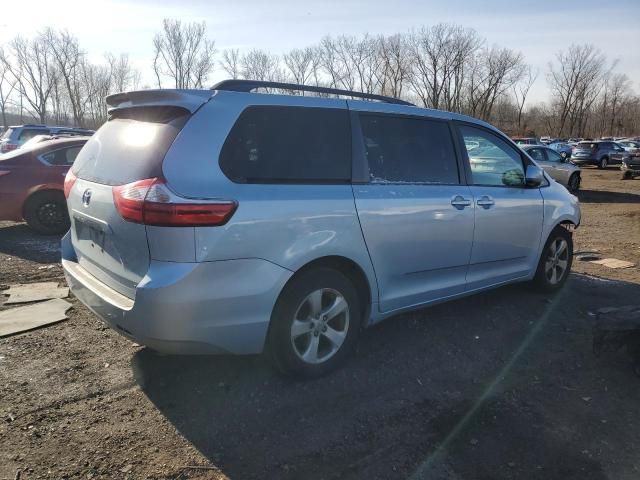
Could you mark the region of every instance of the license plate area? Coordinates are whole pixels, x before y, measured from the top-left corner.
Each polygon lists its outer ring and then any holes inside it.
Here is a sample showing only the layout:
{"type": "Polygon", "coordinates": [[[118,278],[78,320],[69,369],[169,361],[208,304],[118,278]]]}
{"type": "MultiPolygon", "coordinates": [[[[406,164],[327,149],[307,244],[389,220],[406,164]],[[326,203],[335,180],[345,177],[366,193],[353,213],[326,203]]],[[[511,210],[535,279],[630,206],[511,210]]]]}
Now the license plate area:
{"type": "Polygon", "coordinates": [[[102,220],[95,218],[81,212],[74,210],[73,215],[76,233],[78,240],[91,242],[92,247],[97,247],[103,250],[105,245],[107,236],[111,234],[111,229],[107,223],[102,220]]]}

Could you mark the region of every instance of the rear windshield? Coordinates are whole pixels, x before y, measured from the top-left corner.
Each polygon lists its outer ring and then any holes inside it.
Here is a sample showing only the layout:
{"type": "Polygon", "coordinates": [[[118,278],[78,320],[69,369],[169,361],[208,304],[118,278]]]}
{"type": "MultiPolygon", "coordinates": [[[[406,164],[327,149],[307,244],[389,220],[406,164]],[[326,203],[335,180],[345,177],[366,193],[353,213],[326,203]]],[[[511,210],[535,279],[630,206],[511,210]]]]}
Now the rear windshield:
{"type": "Polygon", "coordinates": [[[157,177],[161,175],[162,162],[166,153],[190,115],[188,111],[180,108],[154,107],[134,108],[118,112],[91,137],[77,156],[72,169],[77,177],[97,183],[109,185],[120,185],[147,178],[157,177]]]}
{"type": "Polygon", "coordinates": [[[578,148],[587,148],[591,149],[598,148],[599,144],[598,142],[579,142],[578,144],[578,148]]]}
{"type": "Polygon", "coordinates": [[[38,135],[46,134],[50,133],[48,129],[23,129],[18,138],[19,142],[24,143],[30,139],[38,135]]]}
{"type": "Polygon", "coordinates": [[[9,128],[4,132],[0,138],[1,139],[6,139],[10,137],[13,132],[13,129],[9,128]]]}

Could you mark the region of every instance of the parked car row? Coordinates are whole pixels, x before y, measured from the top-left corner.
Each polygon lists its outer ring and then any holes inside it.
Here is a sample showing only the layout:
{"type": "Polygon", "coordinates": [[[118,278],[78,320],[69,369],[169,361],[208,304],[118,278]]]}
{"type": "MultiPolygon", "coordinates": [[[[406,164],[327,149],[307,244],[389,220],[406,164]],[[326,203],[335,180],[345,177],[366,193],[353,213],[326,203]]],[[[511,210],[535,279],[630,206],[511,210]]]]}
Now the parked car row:
{"type": "Polygon", "coordinates": [[[623,179],[635,178],[638,174],[640,159],[640,137],[626,138],[617,138],[605,137],[598,140],[578,138],[560,139],[554,139],[550,137],[515,137],[511,139],[516,143],[547,171],[549,175],[573,192],[578,191],[580,184],[580,175],[579,166],[593,165],[601,169],[606,168],[610,165],[620,165],[623,179]]]}
{"type": "Polygon", "coordinates": [[[92,135],[95,131],[87,129],[73,127],[57,126],[50,126],[42,124],[29,124],[18,126],[11,126],[4,132],[0,138],[0,153],[6,153],[20,148],[31,139],[39,135],[66,135],[70,136],[77,135],[83,136],[92,135]]]}

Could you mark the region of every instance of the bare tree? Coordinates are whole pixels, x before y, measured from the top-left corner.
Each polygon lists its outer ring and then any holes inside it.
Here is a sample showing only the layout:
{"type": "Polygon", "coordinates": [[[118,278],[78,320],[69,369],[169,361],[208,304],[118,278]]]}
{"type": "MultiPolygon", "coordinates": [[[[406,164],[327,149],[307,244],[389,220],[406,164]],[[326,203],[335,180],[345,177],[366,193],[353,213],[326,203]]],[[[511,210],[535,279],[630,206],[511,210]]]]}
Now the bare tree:
{"type": "Polygon", "coordinates": [[[263,50],[254,49],[243,55],[240,61],[240,71],[243,78],[252,80],[267,81],[275,81],[282,80],[284,75],[279,66],[279,60],[277,56],[263,50]]]}
{"type": "Polygon", "coordinates": [[[226,50],[223,52],[221,64],[222,69],[233,79],[238,79],[241,73],[240,70],[240,53],[239,49],[232,49],[230,50],[226,50]]]}
{"type": "Polygon", "coordinates": [[[18,36],[10,42],[10,49],[12,58],[4,63],[18,82],[18,87],[21,98],[26,100],[34,115],[44,124],[46,119],[48,103],[56,74],[55,70],[50,58],[47,43],[41,35],[31,40],[18,36]]]}
{"type": "Polygon", "coordinates": [[[531,88],[537,79],[539,72],[538,68],[534,69],[531,65],[525,67],[522,79],[514,85],[513,90],[517,108],[517,126],[518,134],[524,134],[523,129],[522,120],[525,106],[528,95],[531,88]]]}
{"type": "MultiPolygon", "coordinates": [[[[43,37],[50,52],[51,57],[59,77],[62,81],[66,90],[67,99],[71,107],[74,123],[79,126],[83,126],[86,96],[83,84],[81,80],[80,65],[84,60],[84,52],[80,50],[78,39],[67,31],[57,32],[50,28],[44,31],[43,37]]],[[[53,86],[58,89],[57,81],[53,86]]]]}
{"type": "Polygon", "coordinates": [[[302,49],[296,48],[287,53],[284,54],[283,59],[284,63],[290,74],[294,83],[301,84],[307,84],[312,76],[313,72],[314,58],[314,50],[310,47],[302,49]]]}
{"type": "Polygon", "coordinates": [[[434,108],[446,108],[452,110],[460,110],[462,106],[463,85],[468,63],[473,59],[483,42],[475,30],[447,24],[438,24],[433,27],[421,29],[409,35],[408,42],[411,62],[413,66],[409,79],[412,89],[422,101],[423,105],[434,108]]]}
{"type": "Polygon", "coordinates": [[[382,61],[382,70],[380,90],[381,95],[382,94],[400,98],[403,94],[403,90],[411,72],[411,65],[409,52],[407,43],[403,35],[398,34],[387,37],[381,37],[379,40],[380,44],[379,51],[382,61]]]}
{"type": "Polygon", "coordinates": [[[16,78],[11,73],[7,64],[8,60],[5,55],[4,51],[0,46],[0,111],[2,115],[2,120],[4,128],[8,128],[7,111],[12,94],[14,92],[17,82],[16,78]]]}
{"type": "Polygon", "coordinates": [[[562,51],[556,55],[557,65],[550,64],[548,80],[559,114],[559,121],[558,130],[560,135],[567,133],[571,135],[580,135],[584,125],[584,117],[587,110],[591,105],[602,88],[605,71],[605,57],[592,45],[572,45],[566,52],[562,51]]]}
{"type": "Polygon", "coordinates": [[[131,65],[128,54],[120,54],[118,57],[110,53],[105,54],[105,59],[107,63],[111,80],[110,85],[113,92],[124,92],[128,90],[134,90],[138,88],[140,81],[140,72],[131,65]]]}
{"type": "Polygon", "coordinates": [[[182,24],[179,20],[164,19],[162,32],[155,35],[153,42],[154,50],[153,69],[157,80],[158,88],[162,88],[162,79],[168,77],[174,88],[186,89],[191,88],[202,88],[208,79],[215,66],[215,49],[214,42],[206,38],[206,26],[205,22],[199,23],[182,24]]]}
{"type": "Polygon", "coordinates": [[[496,101],[517,83],[524,76],[525,67],[522,54],[506,48],[494,47],[490,49],[485,49],[473,59],[473,63],[468,79],[468,114],[489,121],[496,101]]]}

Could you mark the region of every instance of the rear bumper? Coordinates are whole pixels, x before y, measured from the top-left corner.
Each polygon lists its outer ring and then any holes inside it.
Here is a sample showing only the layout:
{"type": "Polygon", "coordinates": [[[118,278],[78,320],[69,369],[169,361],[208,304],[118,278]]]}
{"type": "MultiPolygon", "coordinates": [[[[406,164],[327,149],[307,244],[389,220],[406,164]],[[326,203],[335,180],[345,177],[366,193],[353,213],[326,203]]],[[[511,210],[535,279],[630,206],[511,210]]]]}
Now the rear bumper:
{"type": "Polygon", "coordinates": [[[576,157],[572,156],[570,158],[572,162],[578,165],[591,164],[598,164],[599,162],[597,159],[593,158],[580,157],[576,157]]]}
{"type": "Polygon", "coordinates": [[[78,264],[68,234],[62,240],[62,263],[68,284],[75,296],[114,330],[132,340],[164,353],[179,354],[200,354],[219,353],[250,354],[259,353],[263,350],[271,314],[279,293],[293,272],[262,259],[242,259],[199,263],[151,262],[148,272],[137,287],[134,299],[123,296],[91,275],[78,264]]]}

